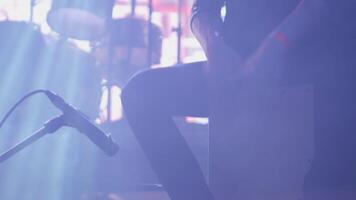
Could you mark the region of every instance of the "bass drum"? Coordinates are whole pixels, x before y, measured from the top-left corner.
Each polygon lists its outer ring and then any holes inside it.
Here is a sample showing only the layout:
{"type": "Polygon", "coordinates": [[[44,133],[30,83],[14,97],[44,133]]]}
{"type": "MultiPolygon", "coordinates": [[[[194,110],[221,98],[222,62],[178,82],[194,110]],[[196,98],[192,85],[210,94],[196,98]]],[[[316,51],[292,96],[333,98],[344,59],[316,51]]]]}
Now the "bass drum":
{"type": "Polygon", "coordinates": [[[114,0],[83,0],[79,1],[65,0],[52,0],[51,8],[47,16],[47,21],[51,28],[63,36],[66,37],[84,40],[95,40],[99,38],[104,35],[105,31],[105,23],[108,18],[111,18],[114,0]]]}
{"type": "Polygon", "coordinates": [[[107,28],[109,30],[107,35],[100,41],[94,44],[92,54],[98,66],[102,68],[104,76],[110,74],[112,81],[120,86],[124,85],[127,80],[134,74],[141,70],[148,68],[150,64],[148,60],[149,50],[151,50],[150,54],[151,56],[151,64],[159,64],[160,62],[162,45],[162,35],[161,30],[156,24],[151,24],[151,34],[149,34],[148,27],[148,22],[142,19],[134,17],[125,18],[113,20],[111,26],[107,28]],[[112,61],[113,65],[110,71],[107,67],[108,59],[108,50],[112,44],[113,52],[112,61]],[[151,45],[151,49],[149,49],[149,45],[151,45]]]}

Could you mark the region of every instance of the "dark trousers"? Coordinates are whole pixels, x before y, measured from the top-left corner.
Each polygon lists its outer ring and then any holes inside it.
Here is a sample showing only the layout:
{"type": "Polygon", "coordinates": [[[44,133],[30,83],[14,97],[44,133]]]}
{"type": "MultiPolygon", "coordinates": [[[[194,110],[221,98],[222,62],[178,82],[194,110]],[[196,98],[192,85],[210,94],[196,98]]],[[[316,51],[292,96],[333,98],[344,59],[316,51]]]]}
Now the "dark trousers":
{"type": "Polygon", "coordinates": [[[214,199],[205,181],[204,177],[196,159],[189,148],[186,142],[180,133],[172,118],[174,116],[195,116],[204,117],[208,116],[208,103],[206,82],[203,73],[203,62],[198,62],[167,68],[163,68],[144,71],[138,74],[132,78],[123,90],[121,98],[127,119],[138,141],[149,160],[153,168],[172,200],[212,200],[214,199]]]}
{"type": "MultiPolygon", "coordinates": [[[[124,89],[122,95],[123,104],[127,118],[139,142],[158,176],[172,200],[210,200],[214,199],[205,182],[204,178],[197,162],[177,128],[172,119],[173,116],[208,116],[208,94],[206,81],[202,72],[204,63],[192,63],[179,66],[145,71],[135,76],[124,89]]],[[[337,65],[330,62],[332,66],[338,66],[337,70],[331,70],[324,65],[312,80],[318,80],[315,97],[315,153],[311,169],[306,177],[304,191],[306,199],[316,199],[335,190],[337,194],[346,190],[353,197],[355,189],[355,159],[354,153],[356,141],[355,132],[356,107],[355,101],[356,97],[355,92],[354,79],[344,78],[356,74],[350,69],[351,73],[343,73],[349,68],[339,68],[346,65],[337,65]],[[325,70],[340,72],[328,76],[325,70]],[[333,77],[332,81],[324,77],[333,77]]],[[[341,59],[349,62],[349,59],[341,59]]],[[[334,200],[339,198],[329,198],[334,200]]]]}

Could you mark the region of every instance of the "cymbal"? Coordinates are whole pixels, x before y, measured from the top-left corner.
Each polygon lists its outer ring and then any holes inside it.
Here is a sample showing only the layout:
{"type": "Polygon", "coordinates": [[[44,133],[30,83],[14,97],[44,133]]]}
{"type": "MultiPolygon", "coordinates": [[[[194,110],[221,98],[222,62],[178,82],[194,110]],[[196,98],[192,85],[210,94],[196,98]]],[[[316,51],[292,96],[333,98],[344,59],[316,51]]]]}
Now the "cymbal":
{"type": "Polygon", "coordinates": [[[114,6],[115,0],[82,0],[78,1],[74,0],[52,0],[51,9],[47,16],[47,21],[51,28],[63,36],[76,39],[87,40],[97,40],[102,37],[106,30],[105,25],[106,19],[111,18],[113,6],[114,6]]]}
{"type": "Polygon", "coordinates": [[[47,19],[49,24],[55,31],[64,36],[76,39],[85,40],[96,40],[100,38],[104,35],[106,30],[106,26],[105,19],[89,12],[82,10],[74,8],[62,8],[55,11],[51,11],[48,15],[47,19]]]}

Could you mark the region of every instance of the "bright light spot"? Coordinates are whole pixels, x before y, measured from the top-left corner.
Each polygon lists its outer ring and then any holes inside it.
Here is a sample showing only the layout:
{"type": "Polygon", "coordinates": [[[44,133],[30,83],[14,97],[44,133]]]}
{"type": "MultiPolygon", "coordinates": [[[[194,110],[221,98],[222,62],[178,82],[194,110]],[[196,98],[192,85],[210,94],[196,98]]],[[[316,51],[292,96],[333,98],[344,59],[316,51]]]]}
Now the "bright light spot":
{"type": "Polygon", "coordinates": [[[190,117],[186,117],[186,122],[189,123],[193,123],[205,125],[209,123],[209,119],[208,118],[204,118],[190,117]]]}
{"type": "MultiPolygon", "coordinates": [[[[120,97],[121,95],[121,90],[122,89],[117,86],[112,86],[111,89],[111,109],[110,113],[111,117],[111,121],[117,121],[123,118],[123,110],[120,97]]],[[[108,91],[107,87],[103,87],[102,91],[102,95],[101,99],[100,108],[99,118],[97,120],[96,118],[96,123],[101,124],[107,121],[108,121],[108,91]]]]}

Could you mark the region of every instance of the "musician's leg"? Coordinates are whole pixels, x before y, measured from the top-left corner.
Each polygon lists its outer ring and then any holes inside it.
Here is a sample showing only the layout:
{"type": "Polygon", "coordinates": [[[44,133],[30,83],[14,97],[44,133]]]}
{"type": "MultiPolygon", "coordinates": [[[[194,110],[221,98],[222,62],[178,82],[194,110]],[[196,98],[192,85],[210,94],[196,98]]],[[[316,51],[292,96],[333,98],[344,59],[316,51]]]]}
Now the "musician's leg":
{"type": "Polygon", "coordinates": [[[126,116],[137,139],[151,163],[153,168],[172,200],[212,200],[213,197],[208,188],[199,166],[196,160],[183,137],[182,137],[173,121],[172,116],[182,115],[201,116],[208,116],[208,111],[207,94],[202,69],[203,63],[193,63],[175,67],[150,70],[146,71],[135,76],[127,85],[124,89],[122,95],[123,104],[126,116]]]}

